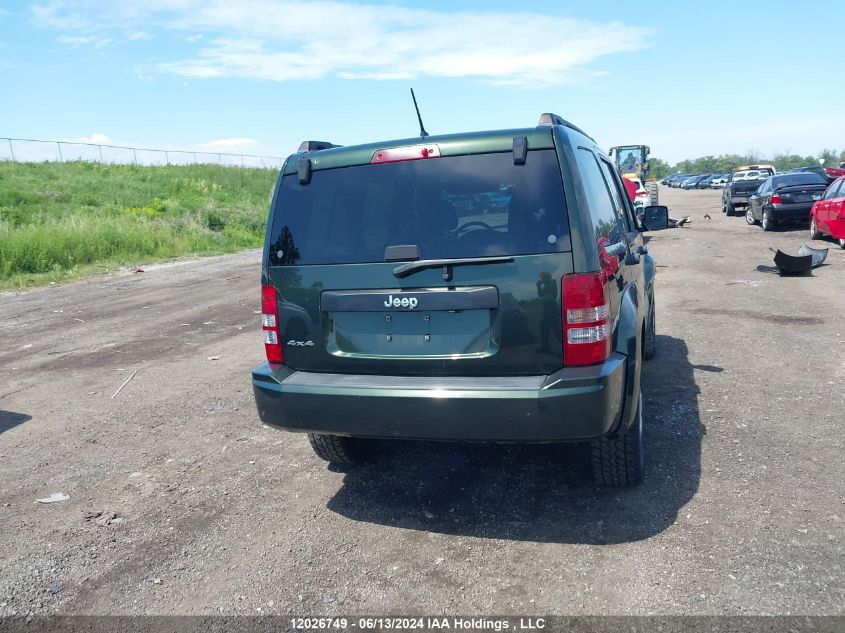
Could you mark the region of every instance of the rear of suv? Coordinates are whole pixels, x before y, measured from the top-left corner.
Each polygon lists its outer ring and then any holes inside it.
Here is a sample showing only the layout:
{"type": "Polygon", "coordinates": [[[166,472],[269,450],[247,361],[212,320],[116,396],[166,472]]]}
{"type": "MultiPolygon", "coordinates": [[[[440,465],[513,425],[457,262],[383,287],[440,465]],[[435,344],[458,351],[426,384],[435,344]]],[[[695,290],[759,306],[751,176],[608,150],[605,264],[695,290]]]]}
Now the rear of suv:
{"type": "Polygon", "coordinates": [[[262,320],[267,360],[251,374],[260,419],[271,426],[307,433],[316,455],[331,462],[352,463],[363,457],[369,438],[504,442],[590,442],[595,480],[609,485],[635,485],[643,472],[641,360],[654,354],[654,266],[617,170],[589,136],[557,115],[544,114],[536,128],[436,136],[345,147],[308,141],[284,163],[271,203],[262,264],[262,320]]]}

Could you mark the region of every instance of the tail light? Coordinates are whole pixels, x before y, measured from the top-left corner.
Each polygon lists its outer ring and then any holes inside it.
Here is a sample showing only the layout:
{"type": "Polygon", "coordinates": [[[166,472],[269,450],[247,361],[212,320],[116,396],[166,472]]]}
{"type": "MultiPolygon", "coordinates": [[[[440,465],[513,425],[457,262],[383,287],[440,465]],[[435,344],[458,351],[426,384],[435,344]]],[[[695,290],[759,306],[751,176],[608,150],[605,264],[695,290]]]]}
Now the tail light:
{"type": "Polygon", "coordinates": [[[610,353],[610,307],[608,287],[602,272],[572,274],[564,276],[562,281],[563,341],[564,364],[568,366],[590,365],[600,363],[606,360],[610,353]]]}
{"type": "Polygon", "coordinates": [[[283,364],[283,354],[278,309],[277,292],[275,286],[271,285],[262,285],[262,300],[261,317],[266,356],[268,361],[273,364],[283,364]]]}
{"type": "Polygon", "coordinates": [[[780,204],[782,203],[782,199],[780,195],[778,194],[773,194],[770,200],[771,204],[780,204]]]}

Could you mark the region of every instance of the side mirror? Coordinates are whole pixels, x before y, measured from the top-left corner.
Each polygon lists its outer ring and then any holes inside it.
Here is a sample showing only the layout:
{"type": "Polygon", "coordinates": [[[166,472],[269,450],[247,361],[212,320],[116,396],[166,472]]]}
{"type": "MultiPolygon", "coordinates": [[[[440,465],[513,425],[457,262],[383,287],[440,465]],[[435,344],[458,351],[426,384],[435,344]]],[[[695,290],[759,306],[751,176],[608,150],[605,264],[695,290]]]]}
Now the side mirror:
{"type": "Polygon", "coordinates": [[[668,207],[661,205],[648,206],[643,209],[642,223],[645,230],[653,231],[666,229],[669,228],[668,207]]]}

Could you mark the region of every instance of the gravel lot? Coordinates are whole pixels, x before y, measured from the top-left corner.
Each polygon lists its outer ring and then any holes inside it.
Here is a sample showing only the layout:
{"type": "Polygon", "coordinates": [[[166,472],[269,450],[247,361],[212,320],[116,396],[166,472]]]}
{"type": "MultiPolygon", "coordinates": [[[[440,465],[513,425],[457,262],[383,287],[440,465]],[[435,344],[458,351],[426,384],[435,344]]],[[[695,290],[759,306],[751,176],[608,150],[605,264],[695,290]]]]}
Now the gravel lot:
{"type": "Polygon", "coordinates": [[[720,212],[718,192],[660,189],[673,217],[690,214],[691,226],[652,234],[648,245],[657,258],[658,356],[645,368],[647,475],[643,485],[627,492],[593,487],[580,448],[383,443],[379,463],[346,472],[330,469],[312,454],[305,437],[262,427],[255,412],[248,372],[263,356],[259,327],[259,252],[147,268],[145,272],[0,297],[0,616],[35,614],[383,614],[387,613],[732,614],[843,614],[845,602],[843,422],[845,366],[845,252],[831,242],[827,265],[805,278],[781,278],[771,271],[773,247],[794,250],[808,239],[804,228],[766,234],[720,212]],[[57,491],[71,499],[47,505],[35,501],[57,491]],[[135,370],[135,375],[116,397],[110,397],[135,370]]]}

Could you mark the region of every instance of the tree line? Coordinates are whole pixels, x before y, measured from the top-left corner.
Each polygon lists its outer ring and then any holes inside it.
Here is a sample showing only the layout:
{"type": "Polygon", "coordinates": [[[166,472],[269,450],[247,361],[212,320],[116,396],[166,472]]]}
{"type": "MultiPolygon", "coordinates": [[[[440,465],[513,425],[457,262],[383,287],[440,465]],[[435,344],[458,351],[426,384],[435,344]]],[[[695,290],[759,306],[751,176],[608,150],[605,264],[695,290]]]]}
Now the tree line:
{"type": "Polygon", "coordinates": [[[660,179],[672,173],[727,173],[737,166],[751,164],[772,164],[780,171],[784,171],[798,167],[818,165],[820,160],[824,160],[824,165],[838,167],[840,163],[845,162],[845,150],[837,152],[836,150],[825,149],[815,156],[802,156],[795,154],[780,153],[770,158],[766,158],[755,152],[750,152],[744,155],[730,154],[715,156],[705,156],[693,159],[688,159],[671,165],[659,158],[649,158],[649,173],[660,179]]]}

